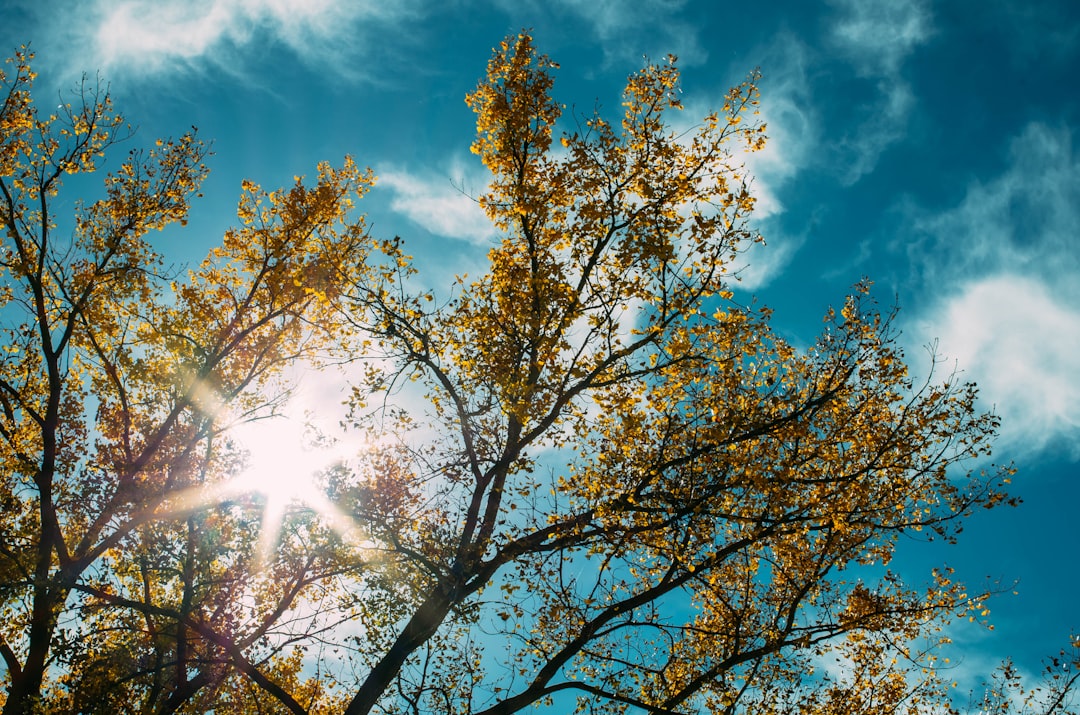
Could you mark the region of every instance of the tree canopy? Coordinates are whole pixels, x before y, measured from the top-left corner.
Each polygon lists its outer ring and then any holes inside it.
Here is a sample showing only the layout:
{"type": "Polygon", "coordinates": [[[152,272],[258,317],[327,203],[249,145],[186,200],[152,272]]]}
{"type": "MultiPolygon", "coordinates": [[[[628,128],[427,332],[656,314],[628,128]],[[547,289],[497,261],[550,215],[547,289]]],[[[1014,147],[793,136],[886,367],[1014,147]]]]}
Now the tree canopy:
{"type": "Polygon", "coordinates": [[[627,80],[622,117],[570,116],[552,94],[554,64],[522,32],[499,45],[468,104],[477,115],[475,151],[492,174],[478,202],[501,233],[484,275],[436,291],[423,283],[402,240],[372,238],[354,204],[376,181],[349,158],[277,192],[244,182],[235,227],[199,267],[171,276],[151,240],[157,230],[186,219],[209,153],[194,131],[135,150],[104,178],[104,196],[62,218],[55,215],[67,176],[90,173],[132,133],[103,89],[85,83],[55,115],[43,115],[32,101],[30,55],[18,52],[0,79],[0,213],[3,223],[0,384],[0,652],[4,665],[3,713],[72,712],[515,713],[539,706],[593,713],[920,713],[950,703],[948,684],[933,667],[950,619],[984,617],[987,593],[969,592],[946,567],[910,584],[888,568],[902,534],[914,531],[951,541],[973,509],[1006,503],[1010,469],[985,466],[998,419],[977,409],[975,388],[952,375],[911,378],[888,310],[879,310],[866,280],[824,317],[824,330],[812,345],[792,345],[769,326],[770,310],[736,299],[738,254],[759,237],[750,223],[755,200],[741,157],[764,146],[755,73],[691,130],[676,131],[669,116],[681,109],[677,58],[646,66],[627,80]],[[287,390],[286,370],[332,357],[358,367],[345,392],[358,456],[322,474],[329,509],[289,508],[272,543],[265,542],[260,497],[235,487],[244,456],[228,436],[236,422],[271,416],[287,390]]]}

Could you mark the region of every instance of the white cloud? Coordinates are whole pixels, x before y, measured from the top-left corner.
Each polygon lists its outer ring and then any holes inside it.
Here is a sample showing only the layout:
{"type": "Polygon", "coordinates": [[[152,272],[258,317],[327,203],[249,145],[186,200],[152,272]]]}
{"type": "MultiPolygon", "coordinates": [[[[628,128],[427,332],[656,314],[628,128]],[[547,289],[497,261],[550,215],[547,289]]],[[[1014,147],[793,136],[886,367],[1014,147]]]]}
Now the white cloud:
{"type": "Polygon", "coordinates": [[[778,231],[769,232],[767,221],[762,233],[766,239],[766,244],[755,243],[747,247],[736,262],[734,270],[738,277],[737,289],[747,291],[758,291],[780,276],[794,257],[805,241],[806,236],[778,236],[778,231]]]}
{"type": "Polygon", "coordinates": [[[842,181],[850,185],[874,169],[882,153],[891,145],[904,137],[915,100],[910,86],[900,75],[905,60],[931,35],[930,14],[922,0],[892,0],[888,2],[863,2],[859,0],[835,0],[844,13],[833,27],[830,38],[835,49],[848,58],[860,76],[876,80],[877,99],[866,111],[854,132],[840,141],[838,148],[842,181]]]}
{"type": "Polygon", "coordinates": [[[67,22],[66,26],[50,28],[72,65],[77,64],[79,72],[87,66],[98,68],[111,78],[122,74],[155,75],[182,70],[212,70],[233,73],[243,72],[247,52],[280,42],[305,63],[332,65],[337,73],[353,79],[378,79],[361,68],[365,65],[355,61],[371,49],[370,36],[411,16],[418,0],[385,3],[369,0],[96,0],[82,7],[80,22],[67,22]]]}
{"type": "Polygon", "coordinates": [[[911,217],[915,234],[907,249],[911,260],[928,283],[949,284],[968,277],[998,271],[1015,271],[1056,277],[1065,289],[1080,271],[1080,253],[1075,249],[1080,238],[1080,159],[1074,156],[1070,131],[1033,122],[1010,144],[1010,168],[991,182],[970,184],[962,202],[953,209],[937,215],[914,211],[911,217]]]}
{"type": "Polygon", "coordinates": [[[1080,454],[1080,297],[1080,162],[1072,152],[1070,132],[1032,123],[1011,145],[1011,166],[993,181],[973,184],[957,207],[934,216],[909,207],[907,219],[914,227],[906,248],[916,272],[915,279],[931,296],[915,331],[921,341],[940,338],[941,353],[948,358],[956,359],[965,376],[981,384],[983,400],[996,406],[1003,419],[1003,438],[1011,452],[1034,452],[1063,441],[1080,454]]]}
{"type": "Polygon", "coordinates": [[[832,27],[832,38],[834,45],[854,61],[859,72],[865,76],[893,76],[897,74],[906,58],[919,45],[927,40],[931,32],[929,12],[923,0],[886,0],[875,2],[866,2],[862,0],[836,0],[832,3],[842,8],[846,14],[832,27]]]}
{"type": "Polygon", "coordinates": [[[700,26],[676,16],[687,4],[687,0],[556,0],[552,3],[535,0],[497,0],[498,4],[509,13],[529,17],[540,16],[553,5],[559,6],[578,16],[590,28],[602,45],[606,63],[625,62],[640,65],[643,53],[656,61],[671,53],[678,55],[682,64],[686,66],[705,63],[708,53],[699,40],[700,26]]]}
{"type": "Polygon", "coordinates": [[[796,37],[782,33],[763,54],[762,67],[764,74],[760,83],[762,92],[759,119],[766,124],[768,140],[764,149],[744,156],[746,164],[755,181],[753,189],[757,200],[755,214],[759,219],[782,213],[784,208],[776,193],[813,161],[815,148],[819,143],[818,119],[814,111],[813,95],[807,75],[808,50],[796,37]]]}
{"type": "Polygon", "coordinates": [[[1045,448],[1057,437],[1080,438],[1080,328],[1080,310],[1064,304],[1048,285],[1032,277],[1003,274],[972,281],[940,303],[929,323],[923,327],[924,338],[940,334],[940,352],[957,362],[966,376],[976,379],[984,396],[1004,419],[1003,438],[1009,451],[1035,452],[1045,448]]]}
{"type": "MultiPolygon", "coordinates": [[[[739,155],[752,179],[751,190],[755,198],[754,223],[765,238],[767,245],[751,244],[740,256],[734,269],[740,276],[738,288],[749,291],[760,290],[782,273],[807,238],[806,232],[796,237],[782,232],[780,218],[785,210],[779,195],[783,188],[815,160],[815,149],[820,143],[818,118],[813,110],[812,93],[807,73],[808,49],[795,37],[784,33],[777,36],[762,55],[763,77],[761,81],[762,96],[759,119],[767,125],[767,142],[763,150],[739,155]]],[[[692,117],[703,116],[710,109],[696,103],[686,111],[692,117]]]]}
{"type": "MultiPolygon", "coordinates": [[[[768,140],[763,150],[748,153],[743,146],[732,145],[733,166],[746,168],[740,174],[748,177],[755,202],[752,224],[765,238],[765,244],[752,243],[744,247],[729,270],[738,277],[737,289],[748,291],[759,291],[781,275],[808,237],[810,223],[799,235],[790,235],[783,230],[781,218],[786,210],[779,194],[802,172],[819,160],[816,148],[820,146],[819,119],[814,109],[813,93],[807,70],[811,53],[801,40],[787,32],[775,36],[759,54],[763,76],[759,83],[761,91],[760,114],[752,119],[766,123],[768,140]]],[[[684,100],[685,110],[673,116],[673,130],[690,135],[702,118],[723,105],[727,87],[710,97],[691,96],[684,100]]]]}
{"type": "Polygon", "coordinates": [[[853,184],[864,175],[871,172],[886,149],[905,136],[908,120],[916,101],[910,87],[905,81],[892,77],[881,80],[878,84],[878,102],[874,105],[867,118],[860,123],[854,132],[843,139],[839,145],[841,168],[841,179],[846,186],[853,184]]]}
{"type": "Polygon", "coordinates": [[[487,188],[487,177],[482,170],[469,167],[462,161],[451,161],[447,172],[428,171],[416,174],[394,166],[384,167],[379,172],[378,188],[388,188],[393,194],[390,204],[391,208],[436,235],[465,240],[481,246],[488,245],[498,233],[475,198],[487,188]]]}
{"type": "Polygon", "coordinates": [[[143,67],[157,64],[170,57],[189,58],[201,55],[216,43],[230,35],[234,40],[242,32],[249,29],[248,23],[238,24],[235,10],[230,11],[220,4],[200,5],[165,5],[158,7],[140,3],[125,3],[117,6],[105,14],[95,34],[97,46],[107,68],[124,61],[138,59],[143,67]]]}

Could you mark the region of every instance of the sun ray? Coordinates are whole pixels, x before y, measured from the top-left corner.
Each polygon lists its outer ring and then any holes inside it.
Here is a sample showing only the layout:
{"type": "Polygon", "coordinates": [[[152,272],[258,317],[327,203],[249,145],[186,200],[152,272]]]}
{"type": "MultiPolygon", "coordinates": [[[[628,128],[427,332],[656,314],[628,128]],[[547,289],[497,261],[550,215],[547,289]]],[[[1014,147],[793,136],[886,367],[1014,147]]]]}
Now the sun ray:
{"type": "Polygon", "coordinates": [[[310,416],[279,415],[237,426],[231,436],[247,453],[246,466],[223,486],[219,496],[247,494],[261,497],[263,504],[257,558],[264,564],[271,559],[280,539],[282,526],[292,508],[306,508],[315,512],[323,522],[345,541],[361,542],[358,530],[353,520],[328,499],[320,482],[320,474],[349,457],[343,448],[331,440],[313,438],[310,416]]]}

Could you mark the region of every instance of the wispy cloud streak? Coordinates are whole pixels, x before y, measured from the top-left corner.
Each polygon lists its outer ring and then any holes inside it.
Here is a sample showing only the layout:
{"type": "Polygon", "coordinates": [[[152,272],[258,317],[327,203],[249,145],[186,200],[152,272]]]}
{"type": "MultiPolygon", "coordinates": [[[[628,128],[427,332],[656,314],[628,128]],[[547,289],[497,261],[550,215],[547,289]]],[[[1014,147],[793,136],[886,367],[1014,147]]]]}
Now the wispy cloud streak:
{"type": "Polygon", "coordinates": [[[94,67],[110,78],[135,76],[152,78],[190,71],[242,74],[252,60],[269,50],[286,49],[305,64],[332,68],[337,75],[352,80],[378,81],[378,75],[360,60],[373,52],[377,34],[412,17],[423,0],[399,0],[391,4],[372,0],[91,0],[81,5],[77,23],[63,13],[40,11],[32,13],[37,35],[43,38],[51,56],[68,74],[94,67]]]}
{"type": "Polygon", "coordinates": [[[479,205],[477,198],[487,187],[488,175],[480,168],[473,168],[459,160],[451,160],[446,171],[434,171],[414,172],[398,166],[379,167],[379,188],[391,192],[390,207],[433,234],[444,237],[464,240],[482,246],[487,246],[498,233],[479,205]]]}
{"type": "Polygon", "coordinates": [[[845,183],[852,184],[874,169],[882,153],[905,135],[909,117],[915,105],[915,98],[910,85],[901,75],[904,61],[932,35],[930,14],[923,0],[897,0],[870,3],[857,0],[838,0],[834,3],[842,12],[831,32],[831,43],[854,67],[859,76],[875,81],[876,101],[866,108],[854,131],[839,141],[840,161],[845,165],[840,174],[845,183]]]}

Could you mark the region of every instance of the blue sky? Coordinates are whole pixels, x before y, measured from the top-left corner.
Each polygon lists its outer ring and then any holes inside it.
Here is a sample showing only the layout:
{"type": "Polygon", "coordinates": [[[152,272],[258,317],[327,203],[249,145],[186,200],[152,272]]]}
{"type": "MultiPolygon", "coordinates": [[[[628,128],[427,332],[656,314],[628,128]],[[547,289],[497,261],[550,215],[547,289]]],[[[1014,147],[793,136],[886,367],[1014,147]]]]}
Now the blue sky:
{"type": "Polygon", "coordinates": [[[997,459],[1016,462],[1023,507],[980,514],[970,522],[959,547],[905,542],[899,565],[914,578],[947,560],[970,583],[1018,581],[1018,595],[993,601],[994,633],[962,627],[955,632],[962,674],[984,673],[1010,653],[1029,670],[1080,627],[1074,605],[1080,578],[1071,563],[1080,483],[1080,157],[1072,146],[1080,126],[1080,6],[1070,0],[831,0],[759,0],[749,3],[666,0],[178,0],[83,0],[76,11],[58,2],[0,0],[0,38],[9,49],[28,41],[37,54],[38,101],[97,71],[109,83],[117,105],[138,128],[136,146],[197,126],[214,147],[211,177],[186,229],[162,235],[167,257],[178,263],[198,260],[232,221],[243,177],[274,188],[348,153],[382,177],[364,204],[375,234],[404,236],[430,283],[443,286],[454,273],[481,271],[494,232],[469,197],[485,185],[484,169],[469,152],[474,120],[463,100],[483,72],[492,47],[507,34],[531,27],[539,48],[561,64],[555,91],[560,100],[581,110],[617,111],[624,79],[648,57],[679,55],[688,125],[720,104],[727,89],[760,66],[762,109],[771,143],[751,160],[759,202],[758,223],[768,245],[748,252],[741,290],[775,309],[775,323],[796,345],[815,336],[823,312],[863,275],[874,279],[880,300],[902,305],[899,322],[916,373],[929,365],[924,346],[937,340],[938,354],[982,386],[984,403],[1004,418],[997,459]]]}

